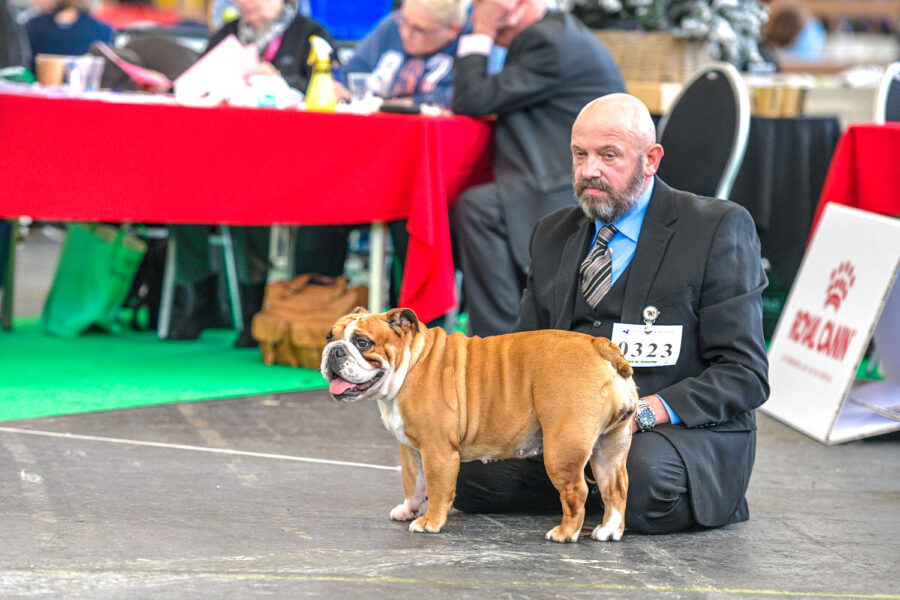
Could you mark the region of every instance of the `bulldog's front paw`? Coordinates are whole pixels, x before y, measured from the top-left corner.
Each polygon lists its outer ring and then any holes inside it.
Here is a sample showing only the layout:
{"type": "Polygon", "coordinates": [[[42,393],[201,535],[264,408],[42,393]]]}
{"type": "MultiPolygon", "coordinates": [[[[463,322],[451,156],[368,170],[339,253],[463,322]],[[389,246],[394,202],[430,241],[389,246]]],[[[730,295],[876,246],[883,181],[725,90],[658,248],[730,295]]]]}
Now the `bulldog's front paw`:
{"type": "Polygon", "coordinates": [[[552,541],[561,543],[570,542],[577,542],[580,535],[580,529],[572,533],[567,533],[561,529],[561,526],[557,526],[547,532],[546,539],[552,541]]]}
{"type": "Polygon", "coordinates": [[[390,515],[390,520],[404,521],[408,521],[413,519],[418,516],[418,511],[413,511],[406,502],[398,505],[391,510],[390,515]]]}
{"type": "Polygon", "coordinates": [[[442,530],[443,524],[442,522],[437,522],[433,520],[429,520],[427,516],[423,516],[418,518],[410,524],[409,529],[410,532],[426,533],[438,533],[442,530]]]}

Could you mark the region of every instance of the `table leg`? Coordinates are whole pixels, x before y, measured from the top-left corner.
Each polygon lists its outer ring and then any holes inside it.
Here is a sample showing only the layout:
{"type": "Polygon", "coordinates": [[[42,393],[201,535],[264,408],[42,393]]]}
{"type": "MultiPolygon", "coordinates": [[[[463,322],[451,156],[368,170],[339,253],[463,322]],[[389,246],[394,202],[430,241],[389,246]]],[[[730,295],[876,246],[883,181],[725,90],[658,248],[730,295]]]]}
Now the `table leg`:
{"type": "Polygon", "coordinates": [[[157,333],[159,338],[164,339],[168,338],[175,290],[175,261],[177,249],[175,239],[173,235],[168,235],[167,248],[162,286],[162,290],[158,321],[157,333]]]}
{"type": "Polygon", "coordinates": [[[370,246],[369,269],[369,311],[374,312],[381,312],[384,307],[383,296],[384,298],[386,240],[385,236],[386,226],[384,222],[373,222],[370,226],[370,233],[369,240],[370,246]]]}
{"type": "Polygon", "coordinates": [[[267,278],[267,283],[278,281],[289,281],[293,278],[294,258],[294,237],[290,226],[284,225],[274,225],[271,227],[270,240],[269,262],[270,266],[267,278]]]}

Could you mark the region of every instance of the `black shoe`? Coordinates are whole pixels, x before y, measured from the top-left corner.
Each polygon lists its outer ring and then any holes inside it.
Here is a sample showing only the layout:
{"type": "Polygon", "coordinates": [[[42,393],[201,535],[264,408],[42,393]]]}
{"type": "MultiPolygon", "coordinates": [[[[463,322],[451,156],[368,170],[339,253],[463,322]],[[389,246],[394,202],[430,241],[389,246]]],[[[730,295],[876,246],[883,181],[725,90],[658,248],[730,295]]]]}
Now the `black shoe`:
{"type": "Polygon", "coordinates": [[[254,348],[258,347],[258,343],[252,336],[251,328],[248,326],[244,326],[234,344],[235,348],[254,348]]]}
{"type": "Polygon", "coordinates": [[[214,305],[216,294],[216,281],[214,277],[209,277],[191,286],[188,290],[187,306],[183,315],[170,326],[166,339],[177,340],[190,340],[198,338],[207,323],[208,315],[214,305]]]}
{"type": "Polygon", "coordinates": [[[258,347],[258,343],[252,336],[252,324],[253,316],[261,310],[265,291],[265,283],[258,284],[240,284],[240,289],[242,308],[242,329],[234,345],[237,348],[245,348],[258,347]]]}

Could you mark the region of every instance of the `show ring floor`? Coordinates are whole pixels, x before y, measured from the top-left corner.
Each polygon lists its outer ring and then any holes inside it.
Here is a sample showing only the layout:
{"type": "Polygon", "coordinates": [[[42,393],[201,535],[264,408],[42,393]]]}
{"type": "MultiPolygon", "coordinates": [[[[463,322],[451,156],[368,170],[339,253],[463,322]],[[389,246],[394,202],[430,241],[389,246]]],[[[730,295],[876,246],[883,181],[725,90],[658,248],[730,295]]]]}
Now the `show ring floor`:
{"type": "MultiPolygon", "coordinates": [[[[554,544],[542,536],[558,521],[559,515],[451,515],[443,534],[410,534],[406,524],[388,520],[388,511],[403,499],[397,447],[372,404],[339,404],[322,390],[168,405],[0,423],[0,598],[97,599],[300,598],[401,600],[567,598],[900,598],[900,432],[828,448],[760,413],[757,463],[748,492],[751,520],[721,529],[654,537],[626,534],[619,543],[554,544]]],[[[38,315],[55,268],[60,241],[33,231],[18,253],[16,316],[38,315]]]]}
{"type": "Polygon", "coordinates": [[[761,414],[757,463],[749,491],[751,521],[721,529],[654,537],[627,533],[619,544],[583,540],[565,545],[544,541],[544,533],[558,521],[558,515],[452,514],[442,534],[411,534],[405,524],[388,520],[388,511],[403,499],[396,442],[384,428],[374,404],[339,404],[321,391],[259,396],[0,423],[0,532],[0,598],[429,598],[739,598],[772,597],[835,598],[900,598],[900,574],[897,569],[900,532],[900,436],[890,435],[828,448],[761,414]]]}

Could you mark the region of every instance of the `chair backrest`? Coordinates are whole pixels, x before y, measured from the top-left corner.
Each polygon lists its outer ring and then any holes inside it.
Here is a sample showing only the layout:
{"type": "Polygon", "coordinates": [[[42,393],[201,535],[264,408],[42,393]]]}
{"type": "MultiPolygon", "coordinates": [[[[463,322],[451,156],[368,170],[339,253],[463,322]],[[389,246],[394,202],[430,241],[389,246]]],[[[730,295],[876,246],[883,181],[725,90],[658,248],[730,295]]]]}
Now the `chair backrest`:
{"type": "Polygon", "coordinates": [[[727,199],[742,162],[748,138],[750,115],[749,91],[739,72],[729,63],[713,63],[702,68],[687,82],[669,110],[660,121],[657,137],[665,152],[658,174],[668,184],[678,189],[702,195],[727,199]]]}
{"type": "Polygon", "coordinates": [[[889,65],[881,79],[875,96],[874,117],[874,121],[879,124],[883,124],[887,121],[900,121],[900,62],[895,62],[889,65]]]}

